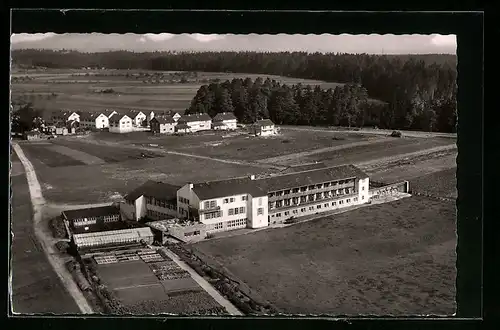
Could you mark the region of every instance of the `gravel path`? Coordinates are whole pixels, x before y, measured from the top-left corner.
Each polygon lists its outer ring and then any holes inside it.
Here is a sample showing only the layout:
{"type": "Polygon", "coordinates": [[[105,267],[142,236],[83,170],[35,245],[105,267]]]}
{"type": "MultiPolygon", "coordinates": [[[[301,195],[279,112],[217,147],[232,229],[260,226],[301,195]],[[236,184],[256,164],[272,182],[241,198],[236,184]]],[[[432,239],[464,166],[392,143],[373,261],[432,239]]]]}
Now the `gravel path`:
{"type": "Polygon", "coordinates": [[[63,284],[74,299],[79,308],[82,313],[87,314],[94,313],[86,299],[75,283],[71,275],[67,269],[64,260],[60,258],[53,244],[53,239],[47,229],[45,230],[42,220],[43,207],[47,204],[42,194],[42,190],[35,173],[34,167],[24,154],[21,148],[18,144],[14,143],[13,148],[18,156],[25,169],[33,208],[33,218],[35,234],[42,247],[51,265],[63,284]]]}

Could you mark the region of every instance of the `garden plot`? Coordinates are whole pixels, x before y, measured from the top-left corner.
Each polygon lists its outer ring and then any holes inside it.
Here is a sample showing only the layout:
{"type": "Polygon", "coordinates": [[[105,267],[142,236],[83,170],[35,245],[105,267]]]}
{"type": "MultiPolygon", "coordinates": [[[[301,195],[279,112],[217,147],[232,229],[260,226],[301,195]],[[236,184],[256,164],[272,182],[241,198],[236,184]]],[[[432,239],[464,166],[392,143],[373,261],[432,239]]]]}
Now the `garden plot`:
{"type": "Polygon", "coordinates": [[[173,261],[167,261],[163,262],[159,262],[151,263],[150,267],[153,272],[159,280],[173,280],[186,278],[191,277],[189,273],[181,268],[173,261]]]}
{"type": "Polygon", "coordinates": [[[141,285],[133,286],[125,288],[113,288],[116,294],[118,299],[125,305],[134,304],[138,301],[148,300],[155,301],[160,301],[168,298],[164,291],[162,285],[156,283],[149,285],[141,285]]]}
{"type": "Polygon", "coordinates": [[[81,161],[74,158],[51,149],[52,144],[39,145],[35,144],[22,144],[20,146],[32,163],[36,169],[46,167],[57,167],[55,168],[83,165],[85,165],[85,163],[81,161]]]}

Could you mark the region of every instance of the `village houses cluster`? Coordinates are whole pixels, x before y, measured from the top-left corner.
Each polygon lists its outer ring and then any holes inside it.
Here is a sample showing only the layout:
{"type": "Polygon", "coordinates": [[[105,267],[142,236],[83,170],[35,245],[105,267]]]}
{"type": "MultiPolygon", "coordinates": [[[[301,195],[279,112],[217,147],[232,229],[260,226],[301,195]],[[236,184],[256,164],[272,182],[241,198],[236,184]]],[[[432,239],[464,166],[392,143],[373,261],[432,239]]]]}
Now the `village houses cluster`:
{"type": "MultiPolygon", "coordinates": [[[[145,111],[131,110],[124,112],[120,112],[113,110],[107,110],[100,112],[80,112],[59,110],[52,113],[43,129],[43,133],[49,134],[62,135],[74,134],[79,130],[106,130],[112,133],[126,133],[140,131],[149,131],[155,134],[163,134],[192,133],[200,131],[213,130],[236,130],[238,126],[237,119],[233,113],[219,113],[212,118],[207,114],[190,114],[182,115],[177,112],[170,111],[162,114],[158,114],[153,111],[145,111]]],[[[258,136],[265,136],[277,134],[277,129],[272,121],[268,119],[261,119],[248,126],[250,132],[258,136]]],[[[31,132],[27,135],[27,139],[38,138],[37,132],[31,132]]]]}

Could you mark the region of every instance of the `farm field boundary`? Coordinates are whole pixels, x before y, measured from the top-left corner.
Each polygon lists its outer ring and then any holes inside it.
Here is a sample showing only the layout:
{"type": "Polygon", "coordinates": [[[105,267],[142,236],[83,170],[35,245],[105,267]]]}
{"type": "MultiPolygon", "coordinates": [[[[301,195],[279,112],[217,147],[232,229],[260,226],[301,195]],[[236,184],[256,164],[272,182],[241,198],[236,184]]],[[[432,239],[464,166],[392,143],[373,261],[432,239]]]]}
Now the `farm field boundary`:
{"type": "MultiPolygon", "coordinates": [[[[281,130],[311,131],[323,132],[340,133],[365,134],[382,135],[389,136],[393,130],[379,129],[368,128],[354,129],[350,129],[346,127],[318,127],[306,128],[298,126],[292,126],[285,125],[281,126],[281,130]]],[[[436,137],[457,138],[457,134],[455,133],[426,132],[422,131],[415,131],[397,130],[402,132],[404,136],[411,137],[436,137]]]]}
{"type": "Polygon", "coordinates": [[[78,150],[72,149],[64,146],[58,145],[54,145],[50,147],[50,149],[61,154],[68,156],[87,165],[103,164],[106,162],[105,161],[99,158],[78,150]]]}
{"type": "Polygon", "coordinates": [[[257,162],[268,163],[278,163],[276,164],[287,162],[294,159],[299,158],[305,157],[320,153],[340,150],[347,149],[359,146],[364,146],[373,144],[378,143],[383,143],[386,141],[382,138],[378,138],[374,139],[373,138],[366,141],[362,141],[350,143],[345,144],[337,146],[321,148],[309,151],[300,152],[281,156],[263,159],[257,160],[257,162]]]}

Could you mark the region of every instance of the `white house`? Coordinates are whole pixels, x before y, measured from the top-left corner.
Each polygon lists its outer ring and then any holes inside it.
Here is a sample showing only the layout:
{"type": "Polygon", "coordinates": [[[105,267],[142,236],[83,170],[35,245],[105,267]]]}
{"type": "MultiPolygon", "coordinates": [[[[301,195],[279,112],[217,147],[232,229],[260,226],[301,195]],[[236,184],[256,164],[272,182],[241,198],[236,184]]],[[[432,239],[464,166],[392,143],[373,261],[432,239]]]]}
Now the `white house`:
{"type": "Polygon", "coordinates": [[[229,112],[225,113],[218,113],[212,120],[212,129],[217,130],[233,130],[237,128],[237,119],[234,115],[233,113],[229,112]]]}
{"type": "Polygon", "coordinates": [[[69,111],[65,111],[59,110],[52,113],[51,120],[54,123],[60,121],[66,122],[71,121],[80,121],[80,116],[77,112],[69,111]]]}
{"type": "Polygon", "coordinates": [[[211,123],[212,119],[208,114],[202,113],[204,114],[198,114],[184,115],[177,120],[177,125],[182,125],[178,127],[180,129],[185,127],[185,125],[189,126],[189,131],[194,132],[205,130],[211,130],[211,123]]]}
{"type": "Polygon", "coordinates": [[[134,110],[132,110],[126,113],[126,115],[130,118],[131,118],[133,126],[136,127],[144,127],[144,123],[147,124],[147,116],[143,112],[134,110]]]}
{"type": "Polygon", "coordinates": [[[125,133],[133,131],[132,120],[131,118],[126,115],[123,115],[117,114],[112,116],[109,120],[109,131],[113,133],[125,133]]]}
{"type": "Polygon", "coordinates": [[[125,219],[134,220],[139,220],[145,217],[154,220],[162,220],[175,217],[177,216],[177,209],[176,205],[177,191],[182,187],[171,185],[166,183],[151,181],[149,181],[144,184],[125,196],[125,203],[121,203],[120,210],[122,215],[125,219]]]}
{"type": "Polygon", "coordinates": [[[105,115],[101,113],[83,113],[80,117],[80,127],[87,128],[101,129],[108,128],[109,126],[109,118],[105,115]]]}
{"type": "Polygon", "coordinates": [[[275,135],[277,132],[275,125],[272,121],[268,119],[263,119],[265,120],[260,120],[250,126],[250,132],[253,134],[257,136],[266,136],[275,135]]]}
{"type": "Polygon", "coordinates": [[[171,134],[175,132],[175,128],[176,124],[173,118],[167,117],[157,116],[152,119],[149,121],[151,132],[154,134],[171,134]]]}

